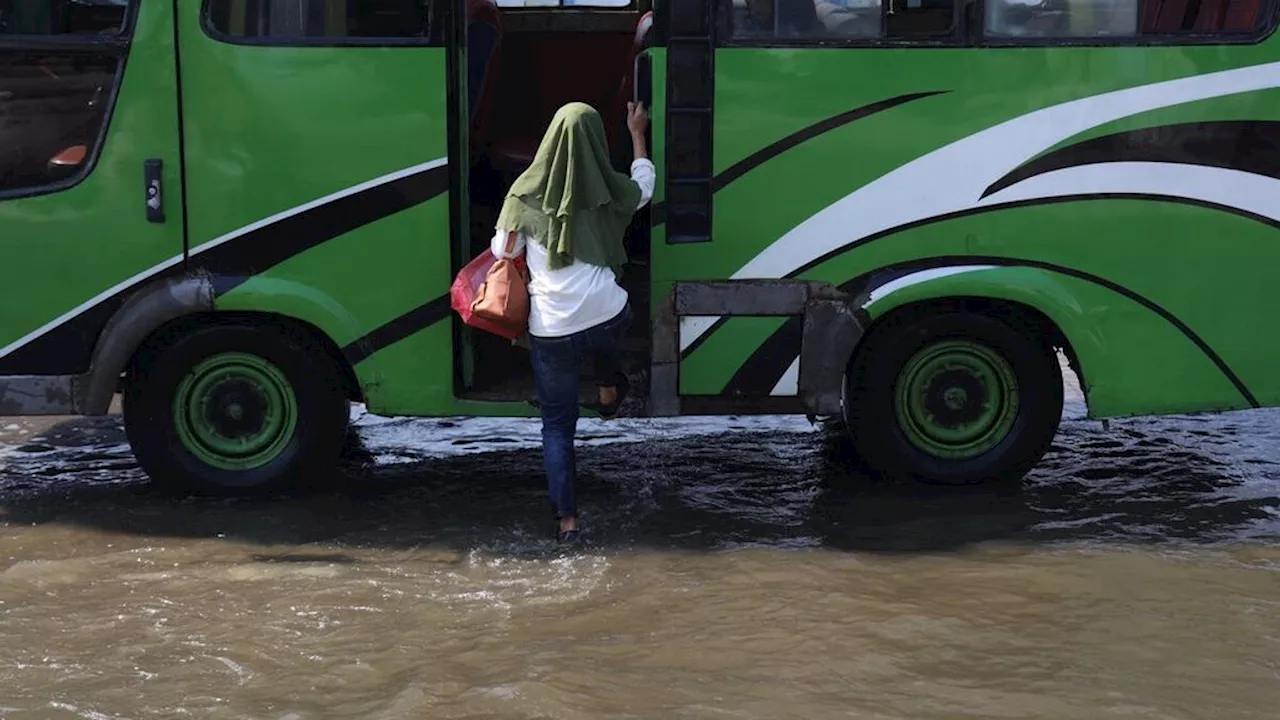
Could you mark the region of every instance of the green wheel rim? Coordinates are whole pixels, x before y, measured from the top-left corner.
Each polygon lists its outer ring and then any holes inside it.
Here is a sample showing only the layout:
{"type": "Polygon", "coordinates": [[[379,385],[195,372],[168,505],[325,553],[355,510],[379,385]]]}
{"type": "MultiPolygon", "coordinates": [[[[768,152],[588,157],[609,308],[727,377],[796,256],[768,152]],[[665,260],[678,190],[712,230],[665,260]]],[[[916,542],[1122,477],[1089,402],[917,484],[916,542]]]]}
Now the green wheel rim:
{"type": "Polygon", "coordinates": [[[244,353],[222,353],[209,358],[192,368],[179,384],[173,402],[173,414],[178,435],[183,447],[204,463],[224,470],[246,470],[261,467],[278,457],[291,440],[297,428],[298,418],[296,395],[285,375],[273,364],[258,356],[244,353]]]}
{"type": "Polygon", "coordinates": [[[895,380],[895,413],[897,421],[909,441],[918,449],[941,458],[962,459],[976,457],[991,450],[1004,440],[1014,425],[1019,409],[1019,392],[1016,375],[1011,365],[1002,355],[983,345],[966,340],[948,340],[929,345],[915,353],[905,364],[895,380]]]}

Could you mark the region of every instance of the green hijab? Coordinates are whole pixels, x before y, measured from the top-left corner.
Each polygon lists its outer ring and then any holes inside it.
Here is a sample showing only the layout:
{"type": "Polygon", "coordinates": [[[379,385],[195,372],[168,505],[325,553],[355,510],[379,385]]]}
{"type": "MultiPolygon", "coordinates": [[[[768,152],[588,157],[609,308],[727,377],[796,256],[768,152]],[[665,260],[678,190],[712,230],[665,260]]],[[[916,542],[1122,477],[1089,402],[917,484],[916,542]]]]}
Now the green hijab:
{"type": "Polygon", "coordinates": [[[641,199],[640,188],[630,177],[614,170],[610,162],[601,117],[591,106],[575,102],[563,106],[553,118],[530,167],[519,176],[507,194],[497,223],[498,227],[525,233],[547,250],[551,270],[566,267],[576,261],[611,268],[618,275],[627,259],[623,242],[625,231],[641,199]]]}

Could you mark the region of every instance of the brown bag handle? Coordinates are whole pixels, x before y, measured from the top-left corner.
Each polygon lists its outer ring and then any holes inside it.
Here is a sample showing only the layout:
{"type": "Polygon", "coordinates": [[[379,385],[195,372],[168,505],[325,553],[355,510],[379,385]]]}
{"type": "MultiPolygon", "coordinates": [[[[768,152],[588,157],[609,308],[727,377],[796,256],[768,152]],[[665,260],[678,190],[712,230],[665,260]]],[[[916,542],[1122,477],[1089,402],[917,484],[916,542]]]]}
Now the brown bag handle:
{"type": "Polygon", "coordinates": [[[507,241],[504,253],[504,255],[511,255],[514,251],[516,240],[516,233],[514,230],[508,232],[507,241]]]}

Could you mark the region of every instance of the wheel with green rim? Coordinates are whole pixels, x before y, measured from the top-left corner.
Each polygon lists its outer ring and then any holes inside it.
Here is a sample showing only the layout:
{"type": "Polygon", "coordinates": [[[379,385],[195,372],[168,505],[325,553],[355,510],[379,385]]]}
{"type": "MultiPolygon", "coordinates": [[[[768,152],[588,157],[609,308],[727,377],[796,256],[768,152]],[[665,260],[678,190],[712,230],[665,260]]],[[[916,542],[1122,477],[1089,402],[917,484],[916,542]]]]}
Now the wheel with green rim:
{"type": "Polygon", "coordinates": [[[178,435],[185,449],[210,466],[227,470],[253,469],[267,464],[278,457],[294,434],[298,422],[297,399],[292,386],[279,368],[260,356],[237,352],[217,354],[198,364],[179,383],[174,399],[173,414],[178,435]]]}
{"type": "Polygon", "coordinates": [[[126,431],[141,465],[155,481],[184,490],[211,491],[250,491],[276,489],[316,478],[334,468],[345,434],[349,412],[337,368],[308,332],[284,323],[220,323],[208,325],[181,324],[167,329],[140,351],[128,376],[124,400],[126,431]]]}
{"type": "Polygon", "coordinates": [[[878,472],[946,484],[1019,479],[1040,460],[1055,435],[1062,409],[1061,373],[1054,352],[1024,327],[984,315],[951,312],[885,320],[865,337],[846,385],[845,418],[859,455],[878,472]]]}
{"type": "Polygon", "coordinates": [[[1016,374],[1007,359],[987,347],[969,340],[944,340],[922,348],[908,360],[895,381],[895,414],[898,425],[911,444],[920,450],[944,458],[966,459],[978,456],[995,448],[1009,433],[1017,416],[1019,396],[1016,374]]]}

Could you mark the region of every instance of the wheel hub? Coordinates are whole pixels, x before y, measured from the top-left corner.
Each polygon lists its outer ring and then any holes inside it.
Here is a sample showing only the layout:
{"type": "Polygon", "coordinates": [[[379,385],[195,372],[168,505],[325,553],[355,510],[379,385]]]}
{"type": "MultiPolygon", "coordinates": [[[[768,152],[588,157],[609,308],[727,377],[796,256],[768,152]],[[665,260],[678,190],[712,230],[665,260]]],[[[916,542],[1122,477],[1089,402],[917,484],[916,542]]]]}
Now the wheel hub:
{"type": "Polygon", "coordinates": [[[203,420],[221,436],[226,438],[249,437],[262,432],[269,418],[270,402],[266,390],[257,384],[243,377],[230,377],[220,381],[209,389],[207,398],[203,404],[203,420]]]}
{"type": "Polygon", "coordinates": [[[1002,441],[1012,427],[1018,409],[1018,388],[1013,368],[1003,356],[990,348],[970,341],[950,340],[926,346],[908,360],[897,378],[895,390],[895,410],[899,425],[911,443],[919,449],[939,457],[959,459],[974,457],[990,450],[1002,441]]]}
{"type": "Polygon", "coordinates": [[[955,428],[967,423],[979,421],[987,401],[987,391],[980,379],[963,369],[947,369],[939,372],[929,380],[924,390],[924,408],[941,426],[955,428]]]}
{"type": "Polygon", "coordinates": [[[945,389],[942,394],[942,398],[945,405],[948,410],[957,411],[965,407],[968,401],[968,393],[963,387],[953,386],[945,389]]]}

